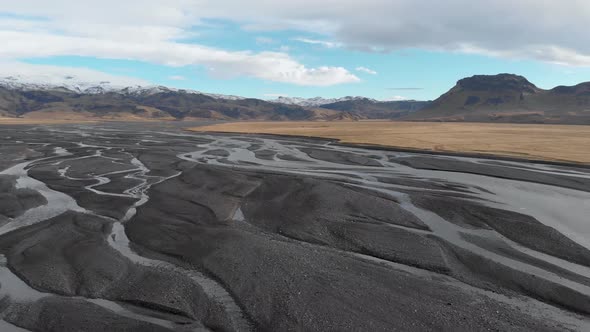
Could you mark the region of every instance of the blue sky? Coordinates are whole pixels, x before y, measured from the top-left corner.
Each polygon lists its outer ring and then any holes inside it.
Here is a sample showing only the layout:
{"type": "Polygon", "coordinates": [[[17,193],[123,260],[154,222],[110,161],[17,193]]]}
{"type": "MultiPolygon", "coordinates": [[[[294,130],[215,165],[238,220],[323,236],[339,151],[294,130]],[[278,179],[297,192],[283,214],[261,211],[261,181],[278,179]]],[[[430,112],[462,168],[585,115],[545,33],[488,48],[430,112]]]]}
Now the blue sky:
{"type": "MultiPolygon", "coordinates": [[[[278,95],[303,97],[360,95],[378,99],[433,99],[445,92],[460,78],[477,74],[513,73],[522,75],[538,86],[544,88],[590,81],[590,41],[586,34],[569,38],[578,21],[583,27],[589,18],[590,6],[578,1],[569,11],[554,14],[549,27],[528,16],[509,18],[499,26],[472,18],[457,17],[443,12],[431,18],[432,24],[404,14],[388,14],[389,20],[377,23],[356,13],[363,3],[381,8],[411,11],[412,2],[390,1],[343,2],[339,11],[324,9],[321,1],[312,2],[317,9],[302,9],[298,6],[292,7],[291,15],[284,14],[283,8],[254,0],[250,11],[228,14],[226,8],[232,8],[232,1],[202,2],[180,1],[145,1],[140,12],[133,5],[113,3],[122,13],[114,16],[97,7],[95,12],[84,10],[85,1],[79,6],[70,6],[67,1],[56,1],[53,7],[39,1],[37,7],[6,4],[0,4],[0,37],[8,43],[0,52],[0,67],[5,73],[29,75],[51,69],[46,75],[64,72],[88,80],[96,79],[158,85],[259,98],[273,98],[278,95]],[[519,23],[509,30],[511,20],[519,23]],[[507,35],[502,29],[515,32],[507,35]]],[[[518,9],[506,1],[490,1],[498,4],[498,10],[512,13],[518,9]]],[[[541,13],[550,12],[553,8],[541,8],[541,13]]],[[[465,17],[477,15],[466,11],[465,17]]],[[[327,6],[338,2],[324,1],[327,6]]]]}

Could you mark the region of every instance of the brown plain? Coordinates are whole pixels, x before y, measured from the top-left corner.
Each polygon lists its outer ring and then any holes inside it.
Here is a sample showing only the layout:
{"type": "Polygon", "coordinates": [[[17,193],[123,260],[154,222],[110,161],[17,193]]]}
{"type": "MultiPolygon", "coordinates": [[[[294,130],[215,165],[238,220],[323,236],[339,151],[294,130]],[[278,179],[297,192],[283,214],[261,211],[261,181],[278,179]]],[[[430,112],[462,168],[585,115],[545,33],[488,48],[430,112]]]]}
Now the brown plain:
{"type": "Polygon", "coordinates": [[[24,118],[0,117],[0,125],[45,125],[58,124],[81,123],[92,123],[97,121],[78,119],[46,119],[24,118]]]}
{"type": "Polygon", "coordinates": [[[375,121],[361,121],[357,122],[249,122],[227,123],[191,128],[194,131],[206,131],[272,134],[305,136],[337,139],[344,143],[371,144],[393,147],[450,152],[474,153],[535,159],[574,162],[590,164],[590,126],[517,124],[453,123],[406,122],[375,121]]]}
{"type": "Polygon", "coordinates": [[[99,116],[89,112],[76,112],[69,110],[51,109],[47,110],[30,112],[19,118],[9,117],[4,117],[0,116],[0,124],[49,124],[87,123],[100,122],[108,122],[112,121],[116,122],[135,121],[171,121],[175,119],[171,117],[152,117],[152,114],[157,111],[151,107],[137,107],[145,112],[141,116],[127,112],[109,113],[99,116]]]}

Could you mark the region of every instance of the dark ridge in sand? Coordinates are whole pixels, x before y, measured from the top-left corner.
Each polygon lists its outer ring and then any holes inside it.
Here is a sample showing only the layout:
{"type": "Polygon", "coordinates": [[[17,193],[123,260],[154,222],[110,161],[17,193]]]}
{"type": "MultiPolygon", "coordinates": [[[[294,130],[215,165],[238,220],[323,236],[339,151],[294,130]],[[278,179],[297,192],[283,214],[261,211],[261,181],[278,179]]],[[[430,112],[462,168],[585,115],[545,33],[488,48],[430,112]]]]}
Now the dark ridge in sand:
{"type": "Polygon", "coordinates": [[[587,223],[590,175],[584,168],[451,156],[443,156],[343,146],[323,140],[262,136],[186,134],[169,124],[164,128],[155,124],[95,124],[29,128],[0,126],[0,136],[9,138],[0,150],[0,322],[33,331],[249,331],[336,330],[340,331],[511,330],[589,330],[590,324],[590,228],[587,223]]]}
{"type": "Polygon", "coordinates": [[[14,218],[22,215],[25,211],[47,203],[46,199],[36,191],[29,189],[18,189],[15,187],[16,183],[16,177],[8,175],[0,176],[0,224],[6,223],[10,218],[14,218]]]}
{"type": "Polygon", "coordinates": [[[524,165],[516,165],[497,162],[491,164],[484,161],[476,164],[471,161],[458,160],[447,157],[432,158],[417,156],[403,159],[395,158],[391,158],[390,161],[395,162],[415,168],[419,169],[438,170],[485,175],[490,176],[522,181],[527,181],[563,187],[585,191],[590,191],[590,176],[584,178],[580,178],[559,174],[552,174],[533,172],[524,165]]]}

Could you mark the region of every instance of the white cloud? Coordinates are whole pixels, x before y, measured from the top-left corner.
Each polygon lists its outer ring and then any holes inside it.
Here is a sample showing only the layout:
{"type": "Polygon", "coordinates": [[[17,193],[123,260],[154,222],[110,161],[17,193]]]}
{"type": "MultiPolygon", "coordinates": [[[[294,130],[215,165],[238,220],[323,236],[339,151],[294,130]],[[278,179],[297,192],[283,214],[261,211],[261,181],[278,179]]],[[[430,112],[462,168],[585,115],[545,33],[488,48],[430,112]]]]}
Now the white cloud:
{"type": "Polygon", "coordinates": [[[299,38],[295,38],[292,40],[296,41],[309,44],[320,45],[327,48],[337,48],[342,47],[342,44],[340,43],[328,41],[312,39],[301,37],[297,37],[299,38]]]}
{"type": "MultiPolygon", "coordinates": [[[[301,0],[288,3],[282,2],[250,1],[247,9],[225,14],[209,0],[210,10],[227,18],[244,21],[246,25],[254,24],[260,29],[295,29],[323,34],[332,44],[364,51],[386,51],[406,49],[424,49],[438,51],[465,52],[464,45],[470,45],[470,51],[485,55],[522,59],[532,59],[546,62],[576,66],[589,66],[590,48],[590,35],[587,28],[590,17],[590,1],[584,0],[553,1],[523,0],[490,0],[485,2],[485,10],[473,5],[473,0],[425,1],[403,0],[353,0],[349,1],[327,0],[301,0]]],[[[239,0],[227,1],[222,6],[237,4],[239,0]]],[[[317,42],[323,41],[318,39],[308,39],[317,42]]]]}
{"type": "Polygon", "coordinates": [[[357,71],[358,71],[373,75],[376,75],[377,73],[377,72],[368,68],[361,66],[360,66],[355,69],[357,71]]]}
{"type": "Polygon", "coordinates": [[[165,41],[136,42],[84,37],[63,36],[54,34],[13,31],[0,31],[0,38],[3,42],[0,52],[0,59],[17,59],[35,57],[44,57],[64,55],[87,56],[102,58],[139,60],[171,66],[201,65],[207,67],[212,75],[219,78],[226,78],[240,76],[256,77],[264,80],[310,86],[326,86],[360,81],[357,77],[344,68],[324,66],[313,68],[309,68],[293,59],[288,54],[279,52],[262,52],[256,53],[247,51],[235,52],[193,44],[165,41]]]}
{"type": "Polygon", "coordinates": [[[393,96],[389,98],[384,99],[386,100],[384,101],[400,101],[409,100],[410,98],[403,96],[393,96]]]}
{"type": "Polygon", "coordinates": [[[174,75],[167,77],[172,80],[183,81],[181,80],[186,80],[186,77],[179,75],[174,75]]]}
{"type": "Polygon", "coordinates": [[[206,67],[212,75],[219,77],[248,76],[270,81],[312,86],[325,86],[360,81],[357,77],[344,68],[327,66],[310,68],[294,59],[285,52],[268,52],[230,51],[182,41],[198,34],[193,27],[204,25],[203,19],[215,17],[215,9],[202,1],[184,0],[159,1],[155,0],[137,0],[121,1],[105,0],[101,2],[55,0],[50,4],[45,1],[31,0],[25,4],[0,2],[0,13],[10,13],[7,17],[0,16],[0,38],[3,42],[0,52],[0,60],[16,60],[33,57],[44,57],[70,55],[117,59],[140,60],[168,66],[182,66],[197,65],[206,67]]]}
{"type": "Polygon", "coordinates": [[[496,57],[515,59],[535,59],[541,61],[555,64],[569,66],[590,66],[590,55],[581,54],[571,49],[568,49],[556,46],[542,45],[534,45],[516,50],[496,50],[488,49],[472,45],[462,45],[458,48],[460,52],[471,54],[478,54],[496,57]]]}
{"type": "Polygon", "coordinates": [[[131,77],[109,74],[91,69],[74,67],[44,65],[30,64],[21,62],[9,61],[0,61],[0,79],[9,80],[12,78],[18,79],[18,82],[25,83],[44,83],[52,85],[68,85],[73,82],[90,85],[107,84],[114,86],[135,86],[139,85],[143,86],[152,84],[151,82],[131,77]]]}
{"type": "MultiPolygon", "coordinates": [[[[108,47],[97,56],[135,59],[125,45],[138,46],[140,51],[149,50],[148,61],[166,64],[188,63],[220,67],[230,56],[235,67],[242,68],[236,74],[283,82],[289,76],[289,83],[309,84],[311,68],[307,68],[284,53],[279,57],[283,62],[286,56],[291,64],[282,66],[279,71],[273,69],[275,61],[267,61],[270,55],[246,52],[233,52],[182,43],[210,19],[220,19],[235,22],[250,31],[289,30],[312,34],[315,38],[298,38],[298,41],[334,48],[343,47],[368,51],[385,51],[407,49],[424,49],[436,51],[472,53],[504,58],[529,59],[574,66],[590,66],[590,35],[587,31],[590,18],[590,0],[558,0],[487,0],[484,7],[474,6],[472,0],[426,1],[400,0],[302,0],[287,2],[283,1],[251,0],[246,7],[243,0],[104,0],[100,1],[78,0],[0,1],[0,13],[15,14],[8,17],[0,17],[0,30],[7,32],[26,32],[36,34],[38,38],[27,38],[28,42],[37,43],[42,57],[47,44],[40,39],[47,35],[86,40],[74,51],[92,56],[97,47],[108,47]],[[271,71],[263,76],[251,73],[245,68],[253,62],[267,64],[254,68],[271,71]],[[187,49],[200,55],[188,62],[182,53],[187,49]],[[218,53],[223,54],[221,62],[213,60],[218,53]],[[171,46],[172,50],[161,49],[171,46]],[[303,81],[293,82],[302,77],[303,81]]],[[[323,84],[331,80],[324,77],[334,74],[332,85],[359,80],[349,73],[343,77],[339,68],[327,73],[315,67],[315,72],[322,72],[323,84]]],[[[14,60],[20,51],[2,46],[3,56],[11,55],[14,60]]],[[[67,54],[66,50],[53,48],[53,54],[67,54]]],[[[19,45],[29,49],[35,48],[23,42],[19,45]]],[[[73,44],[67,51],[72,52],[73,44]]],[[[14,48],[14,41],[9,41],[14,48]]]]}
{"type": "Polygon", "coordinates": [[[590,55],[590,34],[586,33],[590,18],[590,0],[569,0],[565,1],[551,0],[487,0],[483,11],[481,6],[474,6],[472,0],[426,1],[402,0],[301,0],[288,2],[280,1],[252,0],[244,7],[242,0],[200,0],[195,2],[188,1],[185,8],[198,17],[210,17],[226,19],[241,23],[244,28],[257,31],[284,30],[303,31],[321,35],[326,38],[300,38],[299,41],[313,43],[327,47],[345,47],[367,51],[386,51],[406,49],[424,49],[436,51],[465,52],[464,45],[470,45],[473,53],[476,49],[478,54],[520,59],[522,58],[575,66],[587,66],[590,55]],[[228,8],[241,8],[238,10],[228,10],[228,8]]]}

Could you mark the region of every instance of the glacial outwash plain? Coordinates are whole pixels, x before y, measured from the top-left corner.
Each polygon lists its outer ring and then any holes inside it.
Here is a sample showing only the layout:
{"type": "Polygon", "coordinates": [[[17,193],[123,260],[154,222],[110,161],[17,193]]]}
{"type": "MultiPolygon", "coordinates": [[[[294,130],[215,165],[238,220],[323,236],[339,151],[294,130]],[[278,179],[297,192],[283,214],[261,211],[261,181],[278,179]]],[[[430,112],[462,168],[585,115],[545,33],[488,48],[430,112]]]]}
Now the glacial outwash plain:
{"type": "Polygon", "coordinates": [[[0,0],[0,332],[590,332],[590,0],[421,0],[142,0],[0,0]]]}
{"type": "MultiPolygon", "coordinates": [[[[501,158],[490,156],[495,148],[468,147],[462,152],[445,137],[437,153],[345,144],[328,135],[325,139],[299,136],[319,136],[312,132],[284,132],[298,137],[278,136],[263,124],[239,124],[249,134],[211,132],[211,126],[196,132],[182,129],[211,124],[178,122],[98,123],[0,126],[0,331],[292,331],[296,330],[339,331],[478,331],[483,330],[586,331],[590,329],[590,180],[587,150],[576,153],[572,143],[540,153],[533,145],[524,157],[503,153],[501,158]]],[[[578,139],[555,132],[556,141],[583,143],[588,129],[580,128],[578,139]]],[[[347,124],[317,122],[316,126],[328,126],[326,132],[347,124]]],[[[406,147],[425,149],[436,142],[427,137],[424,143],[406,147]]],[[[504,153],[509,143],[496,141],[504,153]]],[[[216,128],[228,132],[233,123],[216,128]]],[[[561,127],[547,126],[548,133],[561,127]]],[[[471,134],[481,129],[466,127],[471,134]]]]}
{"type": "Polygon", "coordinates": [[[272,122],[235,122],[196,127],[191,130],[198,132],[214,131],[219,132],[253,134],[269,134],[329,138],[347,144],[365,145],[371,147],[402,149],[413,149],[417,151],[441,153],[476,154],[500,157],[512,157],[524,159],[547,160],[574,163],[590,164],[590,125],[555,125],[492,123],[397,122],[393,121],[339,121],[319,122],[306,121],[272,122]]]}

